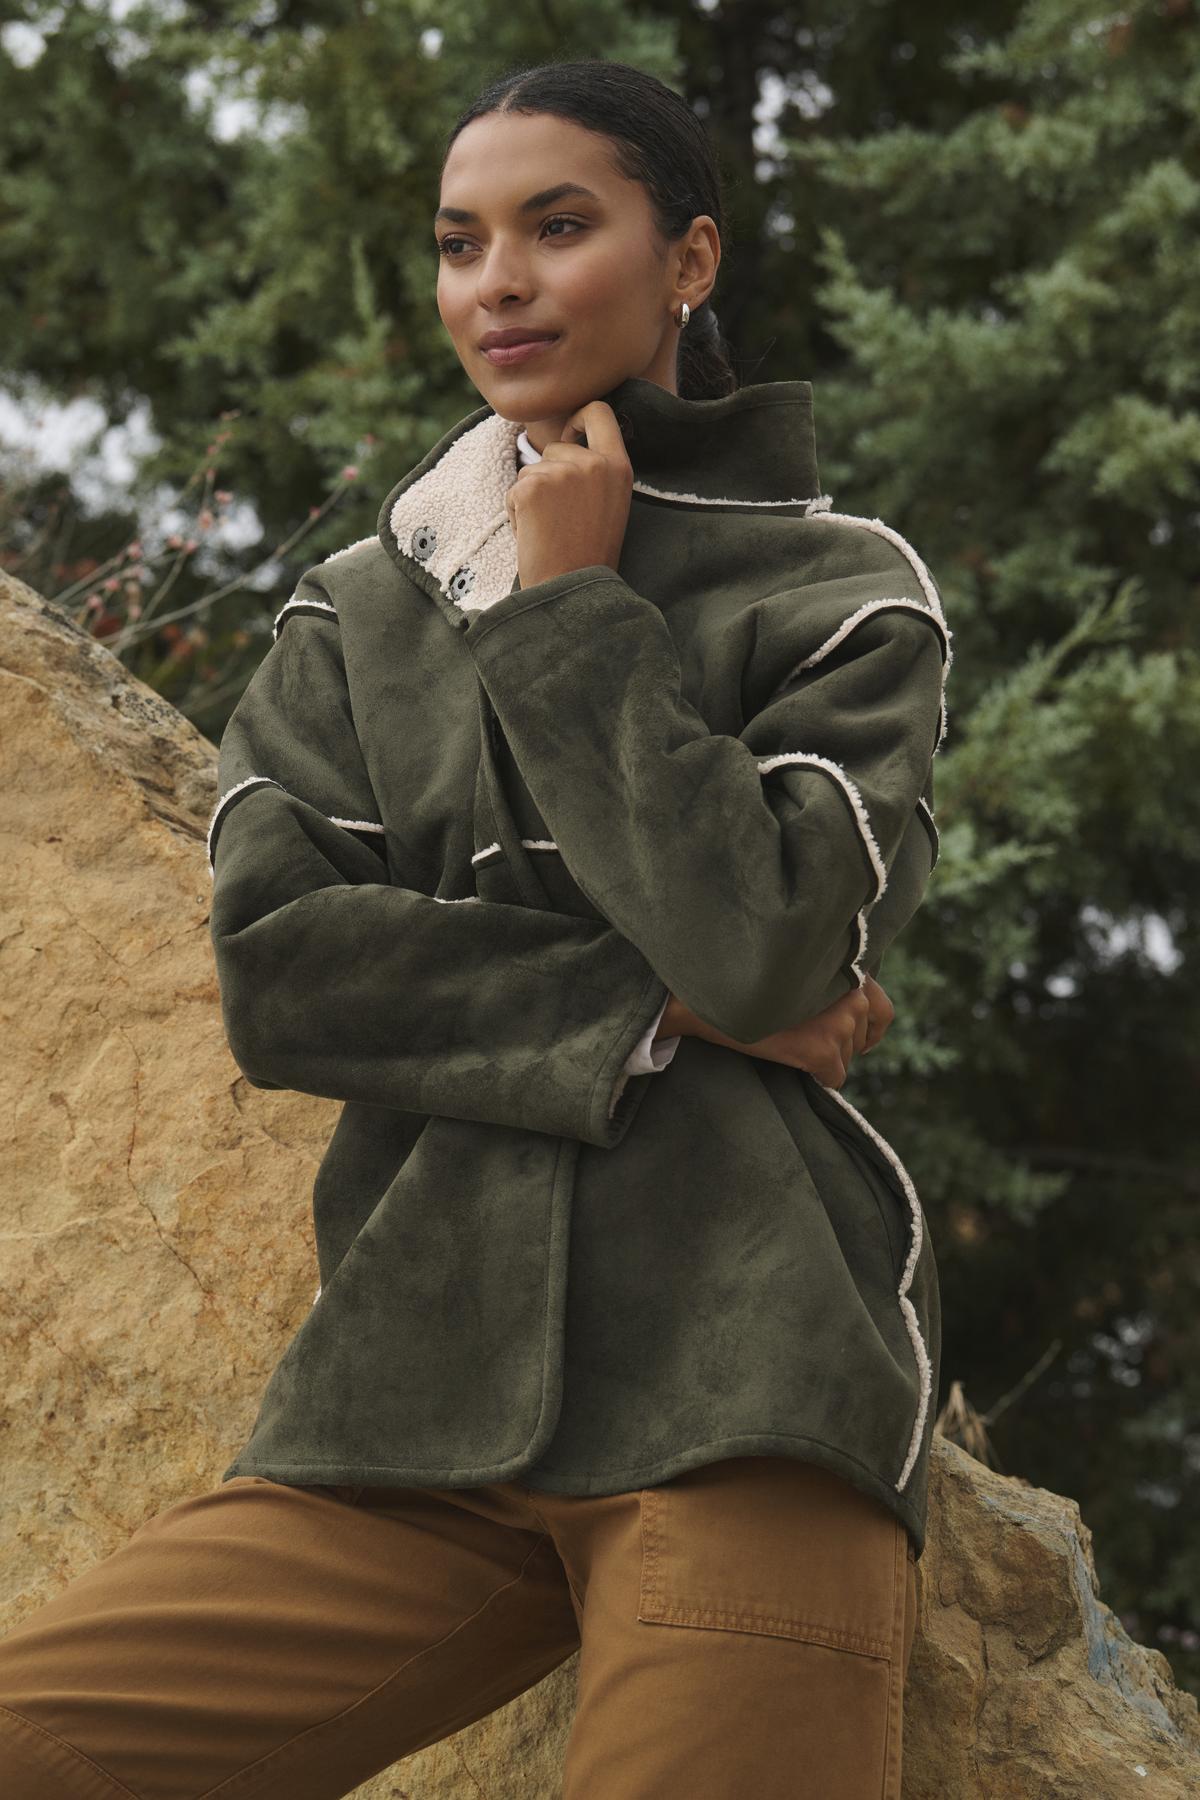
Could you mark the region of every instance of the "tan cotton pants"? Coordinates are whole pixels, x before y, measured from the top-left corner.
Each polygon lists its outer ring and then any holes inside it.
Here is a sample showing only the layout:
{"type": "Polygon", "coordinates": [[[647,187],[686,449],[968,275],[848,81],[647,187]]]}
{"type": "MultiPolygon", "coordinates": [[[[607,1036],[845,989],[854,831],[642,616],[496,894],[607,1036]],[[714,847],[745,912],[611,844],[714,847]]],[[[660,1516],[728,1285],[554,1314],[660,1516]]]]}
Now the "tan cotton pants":
{"type": "Polygon", "coordinates": [[[0,1638],[0,1795],[12,1800],[335,1800],[380,1771],[506,1704],[579,1650],[577,1698],[559,1786],[545,1800],[900,1800],[903,1689],[916,1621],[916,1570],[906,1529],[886,1508],[831,1472],[788,1457],[723,1459],[655,1487],[596,1498],[546,1494],[509,1482],[455,1489],[290,1486],[247,1475],[171,1504],[0,1638]]]}

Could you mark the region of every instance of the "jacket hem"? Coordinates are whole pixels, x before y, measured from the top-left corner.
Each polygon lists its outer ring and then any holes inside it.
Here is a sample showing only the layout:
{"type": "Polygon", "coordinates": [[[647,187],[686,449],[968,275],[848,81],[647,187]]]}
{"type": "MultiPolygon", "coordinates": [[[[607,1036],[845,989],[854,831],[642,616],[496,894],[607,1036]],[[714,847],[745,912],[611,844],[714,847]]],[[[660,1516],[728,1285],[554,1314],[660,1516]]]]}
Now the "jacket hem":
{"type": "Polygon", "coordinates": [[[746,1433],[707,1442],[647,1463],[609,1470],[577,1472],[539,1465],[526,1457],[523,1468],[513,1467],[514,1459],[502,1466],[415,1471],[402,1465],[309,1461],[285,1464],[270,1458],[240,1458],[222,1475],[222,1482],[247,1473],[291,1485],[413,1486],[422,1488],[469,1487],[510,1479],[531,1490],[578,1496],[595,1496],[628,1492],[665,1483],[688,1471],[719,1460],[748,1455],[786,1455],[825,1467],[883,1505],[906,1526],[917,1561],[923,1553],[927,1526],[925,1502],[918,1505],[854,1455],[820,1439],[799,1434],[766,1431],[746,1433]]]}

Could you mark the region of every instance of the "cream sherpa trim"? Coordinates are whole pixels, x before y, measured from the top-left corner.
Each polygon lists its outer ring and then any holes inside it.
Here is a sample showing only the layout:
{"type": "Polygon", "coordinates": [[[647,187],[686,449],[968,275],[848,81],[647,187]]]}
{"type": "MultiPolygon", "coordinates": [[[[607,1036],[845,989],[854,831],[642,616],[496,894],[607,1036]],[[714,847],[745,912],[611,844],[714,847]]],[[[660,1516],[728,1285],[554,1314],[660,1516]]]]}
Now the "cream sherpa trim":
{"type": "MultiPolygon", "coordinates": [[[[523,847],[541,852],[558,852],[558,846],[554,840],[541,840],[523,837],[519,841],[523,847]]],[[[498,841],[474,853],[471,859],[472,865],[477,865],[489,859],[493,859],[502,854],[502,847],[498,841]]]]}
{"type": "Polygon", "coordinates": [[[922,796],[918,796],[917,803],[918,808],[924,816],[932,833],[934,844],[934,860],[936,861],[940,855],[940,835],[937,828],[932,810],[922,796]]]}
{"type": "Polygon", "coordinates": [[[852,524],[880,535],[900,550],[913,568],[931,610],[939,620],[949,636],[949,630],[936,588],[923,561],[910,543],[897,531],[878,518],[830,511],[821,513],[821,517],[829,522],[852,524]]]}
{"type": "Polygon", "coordinates": [[[688,505],[754,510],[765,510],[770,508],[803,506],[811,513],[823,511],[833,503],[830,495],[799,497],[776,501],[758,500],[742,500],[725,497],[714,497],[657,488],[649,484],[635,480],[632,490],[658,499],[688,505]]]}
{"type": "Polygon", "coordinates": [[[219,797],[210,818],[206,839],[206,852],[208,857],[210,878],[213,874],[212,855],[212,845],[215,826],[224,808],[234,795],[252,785],[261,784],[283,786],[273,778],[257,775],[250,775],[234,785],[219,797]]]}
{"type": "Polygon", "coordinates": [[[876,533],[899,549],[911,565],[927,601],[929,610],[940,624],[946,641],[946,654],[943,665],[941,708],[939,729],[934,751],[939,751],[946,735],[948,715],[945,691],[946,679],[953,656],[951,645],[952,637],[937,590],[926,565],[910,543],[897,531],[878,518],[823,510],[819,517],[830,522],[851,524],[876,533]]]}
{"type": "Polygon", "coordinates": [[[831,635],[813,652],[798,663],[778,685],[771,697],[772,699],[800,673],[820,661],[873,613],[883,610],[902,609],[930,618],[942,641],[944,670],[952,659],[950,641],[952,634],[940,616],[922,603],[903,596],[896,596],[865,602],[853,613],[847,616],[831,635]]]}
{"type": "Polygon", "coordinates": [[[907,1483],[918,1454],[932,1391],[932,1365],[922,1337],[916,1311],[907,1296],[923,1246],[922,1212],[914,1184],[895,1151],[857,1108],[835,1088],[824,1088],[825,1092],[840,1105],[873,1140],[895,1169],[908,1200],[912,1225],[912,1240],[898,1289],[898,1302],[908,1330],[921,1378],[921,1393],[906,1459],[895,1485],[900,1492],[907,1483]]]}
{"type": "Polygon", "coordinates": [[[377,532],[372,534],[331,553],[323,559],[322,567],[351,554],[365,546],[378,546],[379,542],[377,532]]]}
{"type": "Polygon", "coordinates": [[[859,790],[842,765],[817,753],[785,752],[757,761],[757,767],[761,774],[784,764],[805,764],[819,767],[834,776],[846,793],[877,878],[877,891],[870,904],[874,904],[887,888],[886,865],[874,835],[869,816],[859,790]]]}
{"type": "Polygon", "coordinates": [[[278,639],[281,628],[281,622],[291,610],[312,609],[330,613],[336,621],[337,617],[336,608],[330,603],[296,594],[291,597],[275,617],[273,625],[273,638],[278,639]]]}
{"type": "MultiPolygon", "coordinates": [[[[285,785],[274,778],[258,775],[251,775],[236,783],[219,798],[210,818],[206,839],[206,848],[210,881],[215,875],[212,850],[215,827],[222,812],[234,795],[255,784],[273,785],[288,793],[285,785]]],[[[384,833],[386,828],[382,822],[366,820],[356,820],[325,814],[331,822],[348,830],[384,833]]]]}
{"type": "Polygon", "coordinates": [[[867,910],[875,904],[887,889],[887,868],[875,837],[868,813],[858,788],[840,764],[816,753],[793,752],[779,754],[756,762],[760,775],[783,764],[802,764],[819,767],[831,775],[842,787],[850,802],[854,818],[876,876],[876,891],[856,914],[859,941],[851,965],[860,988],[865,982],[865,974],[862,965],[868,942],[867,910]]]}
{"type": "Polygon", "coordinates": [[[939,750],[946,733],[947,715],[945,692],[949,669],[953,656],[951,644],[952,634],[941,611],[903,596],[896,596],[865,602],[853,613],[813,652],[794,667],[777,686],[770,697],[773,701],[804,670],[815,665],[849,634],[875,612],[900,608],[930,619],[941,639],[943,648],[939,724],[934,753],[939,750]]]}

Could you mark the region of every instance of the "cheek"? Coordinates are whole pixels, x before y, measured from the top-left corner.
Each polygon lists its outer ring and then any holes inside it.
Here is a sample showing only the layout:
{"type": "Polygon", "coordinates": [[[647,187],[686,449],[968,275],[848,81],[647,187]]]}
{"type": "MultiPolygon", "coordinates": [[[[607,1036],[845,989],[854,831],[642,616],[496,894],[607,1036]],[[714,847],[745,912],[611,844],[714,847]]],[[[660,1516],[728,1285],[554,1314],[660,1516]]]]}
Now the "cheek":
{"type": "Polygon", "coordinates": [[[579,321],[589,319],[609,328],[615,319],[636,316],[644,301],[641,297],[640,272],[619,253],[615,255],[610,241],[607,247],[599,245],[589,254],[573,255],[554,280],[556,299],[566,310],[563,315],[579,321]]]}

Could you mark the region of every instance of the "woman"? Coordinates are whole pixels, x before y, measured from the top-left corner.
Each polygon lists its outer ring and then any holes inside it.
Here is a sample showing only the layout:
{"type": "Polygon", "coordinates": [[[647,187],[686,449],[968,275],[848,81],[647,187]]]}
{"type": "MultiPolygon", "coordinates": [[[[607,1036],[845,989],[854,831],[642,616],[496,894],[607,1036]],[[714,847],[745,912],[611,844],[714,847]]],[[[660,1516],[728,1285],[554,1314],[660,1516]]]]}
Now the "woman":
{"type": "Polygon", "coordinates": [[[736,384],[711,309],[723,218],[713,148],[688,106],[653,78],[618,63],[538,67],[500,80],[458,121],[447,148],[436,225],[439,314],[485,404],[447,433],[383,501],[378,532],[304,575],[223,737],[212,829],[212,936],[230,1048],[247,1081],[345,1102],[313,1191],[321,1287],[268,1384],[253,1431],[215,1490],[178,1501],[0,1641],[0,1769],[11,1797],[334,1796],[510,1700],[583,1647],[562,1791],[569,1800],[896,1798],[940,1342],[936,1268],[919,1201],[897,1156],[838,1090],[893,1016],[876,977],[885,948],[916,910],[936,856],[930,763],[944,736],[949,636],[936,587],[913,548],[882,522],[834,513],[819,492],[809,383],[736,384]],[[496,333],[542,340],[520,353],[487,344],[496,333]]]}

